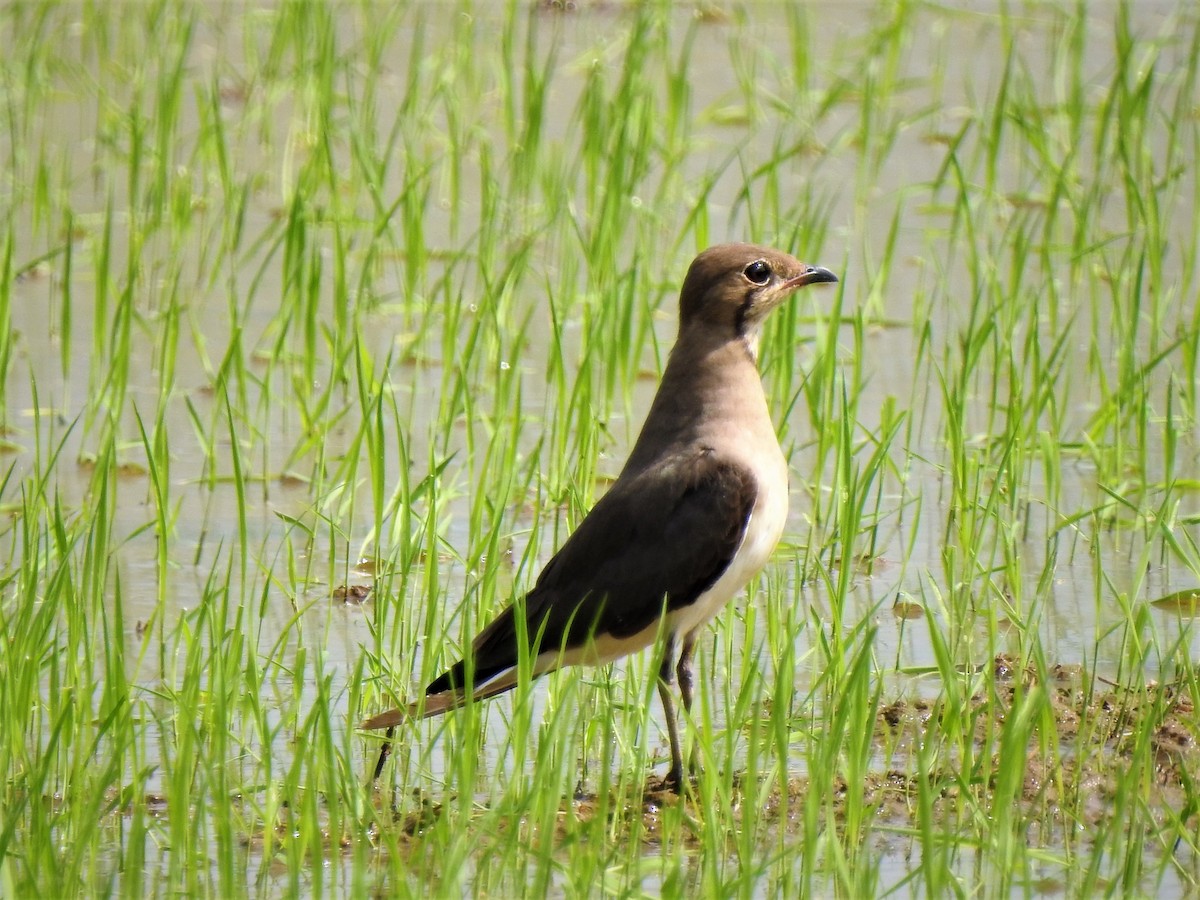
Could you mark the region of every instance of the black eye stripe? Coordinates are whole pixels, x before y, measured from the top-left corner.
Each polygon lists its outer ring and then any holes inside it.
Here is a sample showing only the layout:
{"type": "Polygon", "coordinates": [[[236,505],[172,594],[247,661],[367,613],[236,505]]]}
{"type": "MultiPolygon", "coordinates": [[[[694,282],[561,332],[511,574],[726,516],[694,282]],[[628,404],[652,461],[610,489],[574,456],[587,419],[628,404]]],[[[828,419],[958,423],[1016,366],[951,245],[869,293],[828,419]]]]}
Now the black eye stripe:
{"type": "Polygon", "coordinates": [[[764,285],[770,280],[772,273],[770,265],[765,261],[760,259],[750,263],[743,271],[743,274],[748,280],[757,285],[764,285]]]}

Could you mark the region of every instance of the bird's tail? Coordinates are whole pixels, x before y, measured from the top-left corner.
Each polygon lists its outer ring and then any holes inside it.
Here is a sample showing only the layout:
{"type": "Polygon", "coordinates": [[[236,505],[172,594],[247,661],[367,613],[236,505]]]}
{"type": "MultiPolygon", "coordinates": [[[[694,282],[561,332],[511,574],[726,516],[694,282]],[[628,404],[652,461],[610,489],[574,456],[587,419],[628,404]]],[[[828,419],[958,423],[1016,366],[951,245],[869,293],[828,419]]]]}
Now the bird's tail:
{"type": "MultiPolygon", "coordinates": [[[[499,671],[481,683],[477,683],[474,692],[451,688],[427,694],[424,698],[373,716],[362,723],[361,728],[368,730],[391,728],[407,720],[418,720],[438,715],[465,705],[469,697],[476,701],[482,701],[512,689],[518,683],[516,666],[499,671]]],[[[444,677],[434,682],[434,686],[439,686],[446,681],[444,677]]],[[[535,676],[542,673],[535,669],[535,676]]]]}
{"type": "Polygon", "coordinates": [[[454,690],[428,696],[421,701],[417,701],[380,713],[365,720],[360,727],[366,730],[374,730],[387,727],[391,729],[407,720],[417,720],[441,714],[465,704],[466,695],[454,690]]]}
{"type": "MultiPolygon", "coordinates": [[[[372,781],[377,781],[390,753],[396,727],[407,720],[413,721],[434,716],[465,705],[471,694],[465,691],[451,689],[428,695],[421,700],[378,714],[364,721],[360,727],[366,730],[387,729],[373,776],[372,781]]],[[[515,667],[497,677],[478,686],[473,693],[473,699],[477,701],[489,698],[514,687],[517,680],[515,667]]]]}
{"type": "Polygon", "coordinates": [[[372,783],[377,781],[390,754],[396,726],[407,720],[414,720],[434,716],[463,704],[466,696],[456,691],[446,691],[415,702],[380,713],[364,721],[360,727],[369,730],[386,728],[386,733],[372,777],[372,783]]]}

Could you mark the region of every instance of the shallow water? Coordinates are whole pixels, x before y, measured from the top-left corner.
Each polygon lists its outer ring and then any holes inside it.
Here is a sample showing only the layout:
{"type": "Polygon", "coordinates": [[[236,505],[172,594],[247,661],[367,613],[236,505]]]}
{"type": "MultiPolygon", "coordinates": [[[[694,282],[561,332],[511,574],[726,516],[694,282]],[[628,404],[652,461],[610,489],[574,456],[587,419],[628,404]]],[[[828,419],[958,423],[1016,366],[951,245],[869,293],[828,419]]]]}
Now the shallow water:
{"type": "MultiPolygon", "coordinates": [[[[901,130],[866,202],[885,209],[930,180],[944,160],[929,148],[941,120],[951,129],[972,101],[999,78],[996,25],[986,3],[979,11],[940,15],[928,10],[929,28],[903,55],[906,91],[897,97],[893,114],[902,118],[936,100],[935,121],[901,130]],[[980,48],[968,55],[951,52],[960,47],[980,48]],[[927,83],[936,70],[938,91],[927,83]]],[[[60,309],[62,288],[52,261],[12,285],[11,329],[20,335],[21,357],[6,381],[10,419],[26,430],[20,449],[27,449],[34,418],[31,384],[36,383],[45,434],[61,435],[82,411],[89,387],[87,339],[94,327],[87,262],[70,285],[74,359],[65,380],[58,360],[62,337],[52,314],[60,309]]],[[[212,361],[230,341],[227,301],[219,284],[189,290],[185,313],[193,336],[180,341],[174,390],[166,410],[168,428],[182,437],[171,445],[172,475],[181,487],[177,558],[192,561],[197,547],[233,534],[236,503],[228,485],[205,491],[199,483],[205,462],[200,445],[189,439],[185,398],[205,416],[215,407],[210,387],[212,361]]],[[[930,464],[914,464],[906,492],[917,499],[922,529],[896,537],[880,554],[885,562],[908,557],[905,579],[881,573],[860,586],[865,608],[897,586],[913,590],[924,572],[938,570],[945,481],[936,461],[945,452],[936,405],[915,412],[924,423],[906,452],[930,464]]],[[[795,181],[819,183],[831,199],[830,229],[820,261],[841,271],[851,297],[861,296],[864,249],[886,237],[887,218],[855,214],[848,158],[821,158],[812,172],[802,159],[793,163],[795,181]]],[[[936,239],[946,209],[909,209],[897,236],[899,265],[891,272],[883,302],[888,321],[910,322],[936,239]]],[[[861,424],[877,428],[879,406],[915,379],[915,337],[908,327],[873,328],[866,336],[861,424]]],[[[1051,640],[1065,658],[1079,658],[1089,641],[1080,634],[1103,629],[1087,562],[1082,569],[1060,559],[1052,615],[1063,617],[1051,640]]],[[[551,95],[557,105],[547,121],[565,131],[580,89],[576,56],[586,50],[595,22],[612,22],[613,12],[534,18],[558,42],[562,83],[551,95]]],[[[86,172],[96,156],[91,125],[98,112],[65,90],[40,112],[56,158],[68,170],[86,172]]],[[[868,4],[809,4],[806,15],[821,23],[812,68],[836,70],[872,19],[868,4]]],[[[251,536],[276,543],[282,530],[273,513],[300,514],[313,502],[302,484],[269,480],[249,491],[251,536]]],[[[187,63],[196,68],[240,69],[238,24],[203,21],[187,63]]],[[[430,406],[422,403],[440,383],[439,367],[428,365],[394,370],[391,388],[413,398],[407,438],[419,446],[430,406]]],[[[535,419],[546,409],[537,374],[546,367],[540,328],[550,324],[534,305],[530,338],[522,349],[523,403],[535,419]]],[[[284,405],[269,417],[263,472],[281,472],[299,430],[299,416],[284,405]]],[[[1095,473],[1085,459],[1063,466],[1060,512],[1086,508],[1095,496],[1095,473]]],[[[158,396],[159,386],[147,346],[135,348],[129,388],[131,411],[158,396]]],[[[770,40],[782,32],[770,6],[751,6],[743,40],[762,43],[776,57],[785,57],[788,47],[770,40]]],[[[69,199],[73,218],[85,230],[102,217],[106,195],[80,176],[69,199]]],[[[281,274],[275,264],[257,272],[262,255],[250,253],[227,276],[240,284],[259,276],[258,295],[281,293],[281,274]]],[[[1082,346],[1068,367],[1078,422],[1090,415],[1093,378],[1082,346]]],[[[1014,36],[1021,52],[1034,61],[1047,40],[1043,22],[1062,18],[1054,9],[1033,6],[1024,32],[1014,36]]],[[[653,391],[648,379],[635,387],[633,416],[604,451],[614,471],[653,391]]],[[[30,226],[28,209],[19,208],[15,260],[19,265],[43,252],[53,235],[30,226]]],[[[717,69],[693,80],[694,107],[706,108],[728,97],[732,73],[717,69]]],[[[276,198],[266,189],[252,194],[243,227],[251,235],[266,228],[280,213],[276,198]]],[[[1106,69],[1111,8],[1100,6],[1089,21],[1097,82],[1106,69]]],[[[145,499],[135,472],[120,497],[119,514],[130,533],[145,522],[145,499]]],[[[154,247],[141,261],[152,273],[170,252],[197,253],[181,267],[189,274],[203,275],[203,246],[154,247]]],[[[155,592],[138,573],[138,542],[120,557],[129,570],[125,586],[136,613],[140,594],[152,602],[155,592]]],[[[699,29],[695,58],[721,63],[729,25],[699,29]]],[[[74,502],[87,487],[88,470],[60,464],[53,474],[65,501],[74,502]]],[[[1137,31],[1156,35],[1174,6],[1147,2],[1133,7],[1137,31]]],[[[1120,568],[1133,557],[1118,535],[1104,554],[1109,573],[1119,585],[1139,577],[1120,568]]],[[[258,301],[247,305],[246,332],[255,338],[269,333],[277,309],[258,301]]],[[[805,417],[797,412],[788,430],[797,435],[791,464],[801,480],[807,479],[805,417]]],[[[400,324],[383,312],[370,319],[377,353],[396,343],[400,324]]],[[[726,172],[713,189],[715,209],[729,209],[742,186],[739,172],[726,172]]],[[[436,203],[429,206],[424,224],[432,247],[449,241],[436,203]]],[[[1148,572],[1150,597],[1184,586],[1162,567],[1148,572]]],[[[658,327],[659,349],[642,355],[650,362],[670,343],[674,325],[669,299],[658,327]]],[[[1037,548],[1045,542],[1048,516],[1031,515],[1026,547],[1037,548]]],[[[78,426],[64,444],[64,461],[87,455],[87,441],[78,426]]],[[[711,226],[714,237],[737,238],[746,228],[742,216],[711,226]]],[[[958,314],[951,307],[931,315],[932,328],[954,329],[958,314]]],[[[731,128],[709,128],[715,158],[729,145],[731,128]]],[[[110,249],[115,260],[125,259],[129,237],[115,228],[110,249]]],[[[262,163],[270,178],[281,178],[266,150],[246,161],[247,168],[262,163]]],[[[1190,239],[1191,209],[1179,208],[1180,241],[1190,239]]],[[[389,52],[399,64],[409,51],[403,30],[389,52]]],[[[791,506],[797,532],[805,517],[804,498],[796,495],[791,506]]],[[[448,539],[457,544],[462,523],[451,506],[448,539]]],[[[436,16],[426,21],[432,44],[445,39],[436,16]]],[[[327,454],[343,452],[337,437],[349,427],[329,432],[327,454]]],[[[155,311],[154,278],[147,278],[146,314],[155,311]]],[[[396,81],[385,77],[378,82],[384,106],[396,81]]],[[[1161,456],[1160,436],[1149,433],[1148,456],[1161,456]]],[[[276,130],[286,131],[287,106],[280,106],[276,130]]],[[[701,172],[710,162],[702,154],[687,161],[701,172]]],[[[1164,69],[1172,65],[1170,41],[1164,43],[1164,69]]],[[[16,460],[18,475],[30,461],[26,452],[16,460]]],[[[681,9],[676,27],[685,30],[689,14],[681,9]]],[[[115,178],[113,204],[120,208],[119,180],[115,178]]],[[[973,418],[987,415],[983,396],[973,418]]],[[[524,439],[536,441],[537,429],[528,429],[524,439]]],[[[185,133],[199,124],[187,119],[185,133]]]]}

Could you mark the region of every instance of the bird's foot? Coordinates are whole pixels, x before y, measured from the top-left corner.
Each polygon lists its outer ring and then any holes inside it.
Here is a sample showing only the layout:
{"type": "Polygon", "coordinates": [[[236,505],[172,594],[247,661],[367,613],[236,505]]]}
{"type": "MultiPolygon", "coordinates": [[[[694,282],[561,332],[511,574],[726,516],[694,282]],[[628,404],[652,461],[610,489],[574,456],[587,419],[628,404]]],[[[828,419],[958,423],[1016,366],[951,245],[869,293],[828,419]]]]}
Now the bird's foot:
{"type": "Polygon", "coordinates": [[[680,796],[693,794],[693,790],[696,778],[695,773],[691,772],[685,775],[682,767],[672,767],[658,783],[656,791],[660,793],[669,792],[680,796]]]}

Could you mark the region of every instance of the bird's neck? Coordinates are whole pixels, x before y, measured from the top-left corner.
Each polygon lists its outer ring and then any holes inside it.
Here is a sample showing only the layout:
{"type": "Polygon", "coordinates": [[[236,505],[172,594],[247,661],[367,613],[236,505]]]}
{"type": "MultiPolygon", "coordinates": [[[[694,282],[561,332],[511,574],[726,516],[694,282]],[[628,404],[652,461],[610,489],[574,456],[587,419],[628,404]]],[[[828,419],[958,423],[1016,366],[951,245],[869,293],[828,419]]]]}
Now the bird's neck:
{"type": "Polygon", "coordinates": [[[756,363],[757,335],[719,341],[682,338],[672,351],[660,385],[640,434],[626,464],[625,471],[632,472],[654,463],[665,453],[685,451],[692,446],[728,445],[729,441],[707,431],[717,428],[734,429],[740,441],[774,441],[775,435],[756,363]]]}

